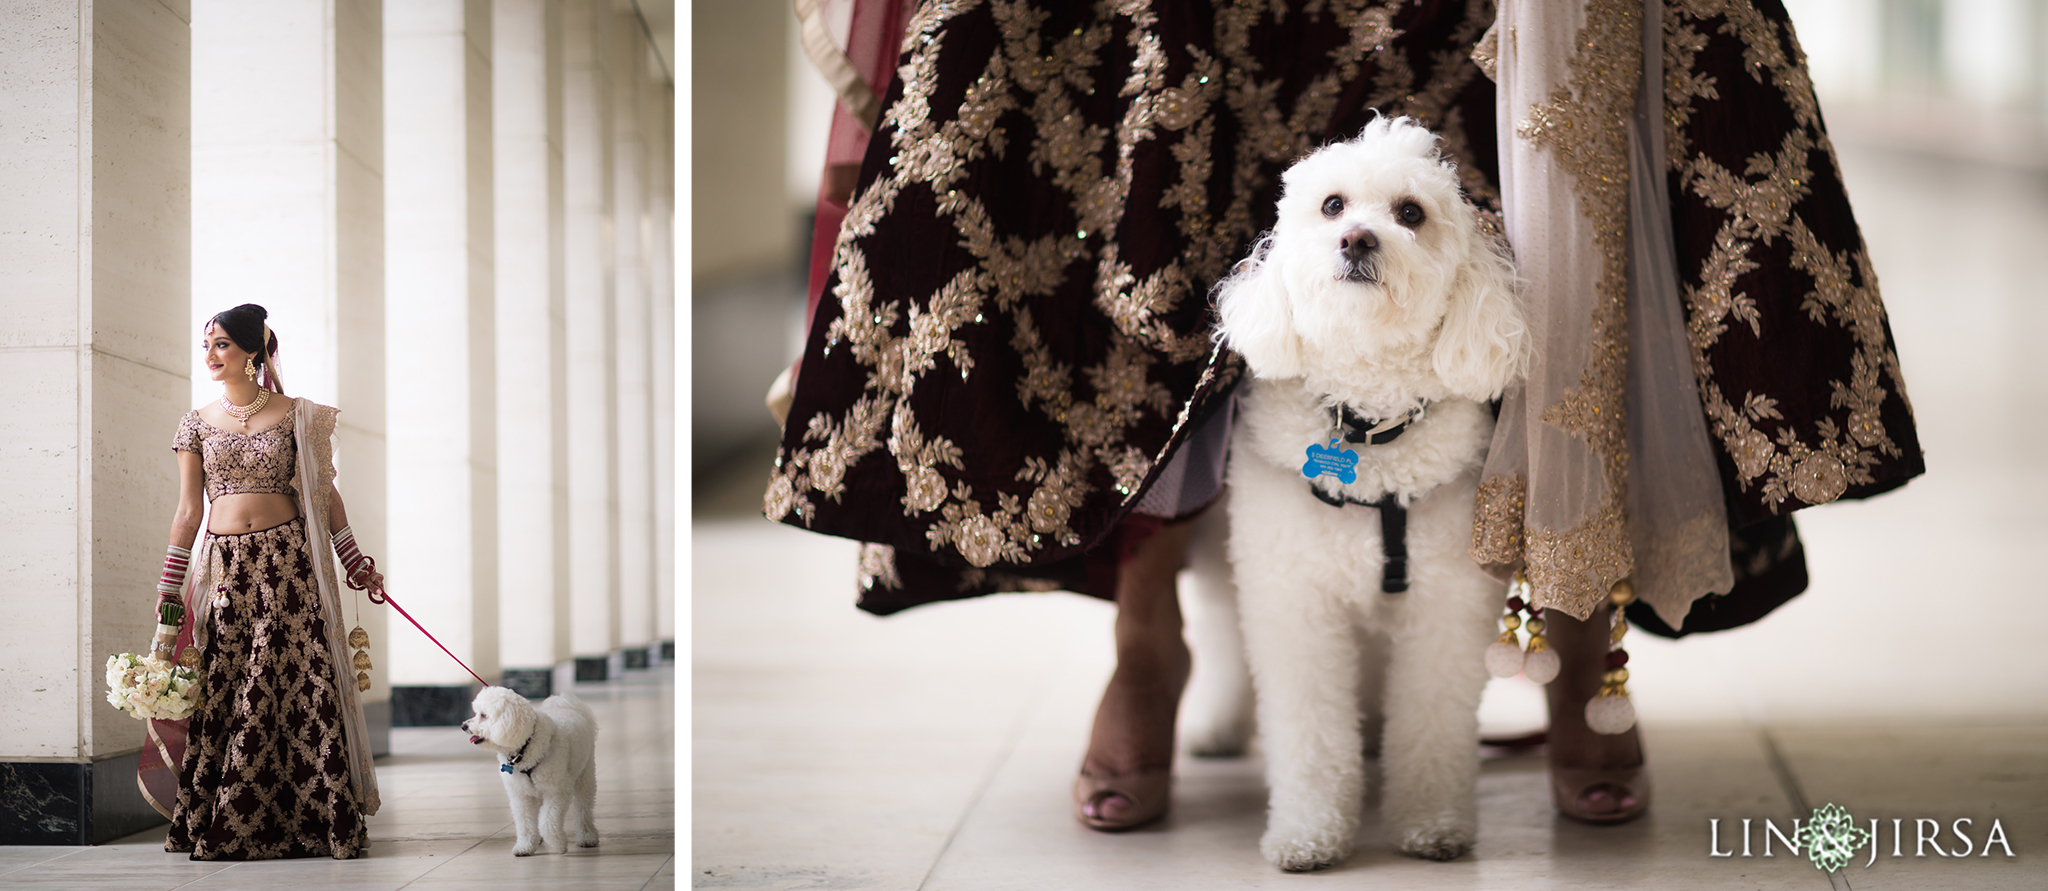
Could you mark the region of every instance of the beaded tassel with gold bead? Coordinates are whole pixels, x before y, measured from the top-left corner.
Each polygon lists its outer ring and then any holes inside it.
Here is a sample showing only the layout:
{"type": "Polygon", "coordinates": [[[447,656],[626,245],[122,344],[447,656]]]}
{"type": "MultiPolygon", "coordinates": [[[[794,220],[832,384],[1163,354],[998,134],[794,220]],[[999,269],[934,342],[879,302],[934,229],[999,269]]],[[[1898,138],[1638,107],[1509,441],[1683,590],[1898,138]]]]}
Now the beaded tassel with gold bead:
{"type": "Polygon", "coordinates": [[[1540,685],[1546,685],[1557,677],[1561,666],[1560,658],[1555,650],[1551,649],[1543,632],[1547,624],[1541,617],[1533,616],[1525,623],[1530,633],[1522,675],[1530,681],[1540,685]]]}
{"type": "Polygon", "coordinates": [[[1559,656],[1550,647],[1543,633],[1545,624],[1533,602],[1533,589],[1525,574],[1518,570],[1511,586],[1502,623],[1505,630],[1486,652],[1485,659],[1490,673],[1497,677],[1512,677],[1519,673],[1535,684],[1547,684],[1556,677],[1560,667],[1559,656]],[[1530,634],[1526,650],[1522,646],[1517,631],[1525,626],[1530,634]],[[1520,614],[1527,614],[1529,618],[1523,619],[1520,614]]]}
{"type": "Polygon", "coordinates": [[[1627,630],[1624,608],[1635,598],[1631,581],[1625,578],[1616,582],[1610,591],[1609,598],[1612,607],[1609,649],[1604,658],[1602,686],[1597,696],[1587,703],[1585,714],[1588,726],[1597,733],[1615,735],[1628,731],[1636,723],[1636,712],[1626,687],[1630,671],[1625,667],[1629,658],[1622,642],[1627,630]]]}
{"type": "Polygon", "coordinates": [[[356,648],[352,660],[353,667],[356,671],[356,680],[359,691],[368,691],[372,685],[368,672],[373,666],[368,650],[370,641],[366,631],[358,625],[350,632],[348,640],[350,646],[356,648]]]}
{"type": "Polygon", "coordinates": [[[356,673],[356,681],[359,692],[367,692],[372,685],[369,672],[374,667],[369,653],[370,641],[369,635],[360,625],[360,603],[358,609],[358,623],[349,633],[347,639],[348,646],[355,649],[352,659],[352,665],[356,673]]]}
{"type": "Polygon", "coordinates": [[[1517,631],[1523,624],[1519,613],[1527,607],[1529,587],[1526,577],[1518,571],[1510,587],[1506,607],[1506,612],[1501,621],[1504,629],[1499,637],[1485,652],[1485,663],[1491,675],[1501,678],[1510,678],[1522,672],[1525,662],[1524,652],[1517,631]]]}

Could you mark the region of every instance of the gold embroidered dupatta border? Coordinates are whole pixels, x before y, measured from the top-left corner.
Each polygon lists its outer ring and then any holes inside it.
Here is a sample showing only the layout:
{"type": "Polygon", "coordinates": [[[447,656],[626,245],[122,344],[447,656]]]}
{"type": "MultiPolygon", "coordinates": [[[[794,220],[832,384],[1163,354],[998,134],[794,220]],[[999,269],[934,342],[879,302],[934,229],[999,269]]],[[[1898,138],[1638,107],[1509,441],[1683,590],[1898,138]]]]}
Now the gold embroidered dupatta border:
{"type": "Polygon", "coordinates": [[[1525,568],[1539,604],[1585,618],[1598,608],[1615,582],[1634,575],[1638,594],[1676,628],[1696,597],[1733,586],[1727,558],[1726,522],[1697,392],[1686,358],[1675,271],[1659,166],[1661,48],[1661,0],[1594,0],[1575,7],[1510,0],[1479,50],[1497,75],[1504,204],[1509,236],[1525,278],[1537,359],[1528,383],[1507,395],[1476,503],[1473,558],[1500,575],[1525,568]]]}

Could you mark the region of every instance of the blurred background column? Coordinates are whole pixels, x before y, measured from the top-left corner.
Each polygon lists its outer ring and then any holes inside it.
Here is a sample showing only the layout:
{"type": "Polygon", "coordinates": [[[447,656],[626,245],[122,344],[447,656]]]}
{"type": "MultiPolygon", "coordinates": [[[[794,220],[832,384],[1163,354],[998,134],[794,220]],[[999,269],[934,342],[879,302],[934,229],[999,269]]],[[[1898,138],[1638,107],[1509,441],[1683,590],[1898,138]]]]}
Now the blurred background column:
{"type": "MultiPolygon", "coordinates": [[[[385,448],[384,238],[382,4],[376,0],[192,0],[192,304],[186,331],[194,345],[184,365],[196,364],[198,331],[217,312],[248,302],[263,305],[280,340],[279,366],[287,393],[341,408],[336,436],[337,488],[342,492],[354,536],[367,555],[388,562],[385,448]]],[[[387,610],[371,606],[358,592],[344,591],[343,613],[351,628],[359,621],[373,639],[372,687],[363,699],[373,753],[389,752],[390,707],[387,610]]],[[[220,384],[195,373],[189,405],[218,399],[220,384]]]]}
{"type": "Polygon", "coordinates": [[[650,644],[654,644],[654,569],[652,345],[649,255],[651,236],[647,207],[648,156],[643,137],[645,126],[641,97],[646,91],[652,52],[636,10],[615,8],[608,21],[611,32],[606,72],[610,86],[613,132],[613,254],[616,333],[615,337],[618,494],[619,614],[619,645],[625,669],[648,668],[650,644]]]}
{"type": "MultiPolygon", "coordinates": [[[[698,511],[716,496],[718,511],[758,515],[778,430],[763,401],[772,380],[796,358],[803,324],[806,237],[817,194],[834,95],[799,48],[792,10],[786,3],[700,3],[692,6],[692,122],[689,166],[692,172],[691,245],[691,456],[698,511]]],[[[851,10],[848,2],[827,9],[851,10]]]]}
{"type": "Polygon", "coordinates": [[[2048,165],[2048,9],[2039,0],[1787,0],[1798,37],[1809,58],[1814,85],[1822,103],[1831,135],[1838,143],[1882,145],[1948,159],[2036,172],[2048,165]]]}
{"type": "Polygon", "coordinates": [[[611,31],[610,0],[563,0],[564,69],[565,317],[568,380],[571,639],[577,680],[601,680],[616,675],[624,666],[612,657],[620,645],[617,446],[614,269],[612,110],[608,72],[611,31]]]}
{"type": "Polygon", "coordinates": [[[495,189],[499,578],[499,639],[504,684],[533,699],[556,692],[554,669],[570,659],[567,379],[565,328],[561,3],[557,0],[494,0],[491,26],[495,189]]]}
{"type": "Polygon", "coordinates": [[[111,654],[145,650],[153,622],[150,605],[179,484],[169,442],[187,402],[198,337],[190,328],[190,8],[182,1],[9,0],[0,9],[0,342],[0,579],[0,676],[10,704],[0,725],[0,844],[82,845],[103,842],[163,822],[138,793],[134,776],[144,728],[104,700],[103,664],[111,654]]]}
{"type": "MultiPolygon", "coordinates": [[[[385,51],[387,287],[391,310],[386,317],[391,555],[387,573],[393,593],[422,625],[485,679],[499,673],[498,539],[494,317],[492,46],[490,0],[408,0],[385,5],[385,51]]],[[[468,716],[473,683],[465,671],[415,629],[396,629],[390,651],[394,725],[401,726],[452,724],[468,716]]]]}
{"type": "Polygon", "coordinates": [[[673,662],[676,633],[675,559],[678,543],[675,522],[675,462],[677,443],[675,435],[675,271],[673,211],[674,199],[674,108],[673,45],[662,46],[661,36],[672,33],[672,19],[650,19],[647,23],[656,38],[652,63],[645,69],[646,85],[642,92],[643,138],[647,160],[647,219],[652,351],[654,560],[655,633],[661,660],[673,662]]]}

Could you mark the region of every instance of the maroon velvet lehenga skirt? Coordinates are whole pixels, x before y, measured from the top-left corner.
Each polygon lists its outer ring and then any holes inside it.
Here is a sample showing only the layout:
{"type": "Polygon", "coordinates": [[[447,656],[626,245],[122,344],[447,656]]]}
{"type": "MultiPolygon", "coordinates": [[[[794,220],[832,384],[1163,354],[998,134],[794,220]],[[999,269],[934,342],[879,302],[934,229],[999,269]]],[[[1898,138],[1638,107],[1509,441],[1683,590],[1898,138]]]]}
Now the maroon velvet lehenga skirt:
{"type": "Polygon", "coordinates": [[[165,850],[191,853],[194,860],[253,860],[319,856],[347,859],[361,856],[368,844],[365,824],[350,778],[339,696],[333,686],[333,665],[303,519],[254,533],[210,536],[209,554],[198,555],[221,568],[216,589],[201,596],[227,596],[224,607],[218,600],[209,620],[209,643],[200,656],[207,695],[190,719],[177,799],[165,850]]]}

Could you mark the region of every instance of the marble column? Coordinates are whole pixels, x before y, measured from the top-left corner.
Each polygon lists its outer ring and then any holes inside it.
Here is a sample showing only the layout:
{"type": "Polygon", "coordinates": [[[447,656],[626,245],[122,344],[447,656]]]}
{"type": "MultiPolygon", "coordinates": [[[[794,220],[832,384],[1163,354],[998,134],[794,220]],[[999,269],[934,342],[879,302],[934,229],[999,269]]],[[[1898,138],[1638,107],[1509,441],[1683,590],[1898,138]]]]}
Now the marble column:
{"type": "Polygon", "coordinates": [[[10,700],[0,744],[0,844],[92,845],[162,822],[135,791],[134,772],[143,727],[104,701],[103,664],[114,653],[143,651],[151,637],[153,590],[179,485],[169,439],[187,405],[196,335],[190,334],[190,9],[183,0],[11,0],[0,7],[0,196],[0,411],[0,663],[0,685],[10,700]]]}
{"type": "Polygon", "coordinates": [[[534,699],[555,693],[554,668],[570,659],[567,379],[564,288],[561,3],[557,0],[495,0],[492,12],[497,311],[499,602],[499,633],[503,683],[534,699]]]}
{"type": "Polygon", "coordinates": [[[612,45],[607,57],[613,114],[613,255],[616,326],[615,338],[618,493],[619,613],[620,640],[625,668],[648,668],[649,646],[655,643],[652,356],[650,289],[647,160],[643,136],[645,108],[643,102],[651,53],[637,13],[629,9],[610,15],[612,45]]]}
{"type": "Polygon", "coordinates": [[[615,401],[617,370],[614,354],[612,134],[612,106],[606,70],[610,40],[610,3],[599,0],[563,0],[564,67],[565,320],[568,382],[571,642],[577,680],[603,680],[621,668],[612,657],[620,642],[617,440],[615,401]]]}
{"type": "MultiPolygon", "coordinates": [[[[336,435],[337,488],[342,494],[354,536],[365,553],[387,565],[384,299],[383,48],[382,4],[375,0],[192,0],[192,284],[195,297],[187,330],[195,344],[207,318],[243,302],[264,305],[280,342],[279,364],[287,393],[341,408],[336,435]]],[[[389,612],[348,591],[343,604],[344,621],[364,627],[373,640],[372,688],[363,698],[373,752],[389,752],[389,649],[392,633],[417,634],[388,626],[389,612]]],[[[192,403],[219,398],[220,386],[196,368],[196,348],[185,364],[193,367],[192,403]]]]}
{"type": "MultiPolygon", "coordinates": [[[[492,47],[490,0],[413,0],[386,5],[384,24],[387,315],[385,325],[387,389],[391,590],[428,631],[485,679],[499,674],[498,534],[496,440],[492,47]]],[[[469,715],[471,676],[420,633],[401,628],[392,635],[391,668],[394,725],[453,724],[469,715]]]]}
{"type": "Polygon", "coordinates": [[[675,418],[675,344],[676,340],[674,230],[673,222],[675,157],[673,152],[674,84],[668,69],[650,72],[658,78],[644,92],[649,178],[649,257],[653,350],[652,394],[654,423],[655,629],[665,660],[673,660],[676,634],[675,557],[681,545],[676,535],[675,418]]]}

